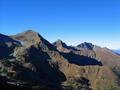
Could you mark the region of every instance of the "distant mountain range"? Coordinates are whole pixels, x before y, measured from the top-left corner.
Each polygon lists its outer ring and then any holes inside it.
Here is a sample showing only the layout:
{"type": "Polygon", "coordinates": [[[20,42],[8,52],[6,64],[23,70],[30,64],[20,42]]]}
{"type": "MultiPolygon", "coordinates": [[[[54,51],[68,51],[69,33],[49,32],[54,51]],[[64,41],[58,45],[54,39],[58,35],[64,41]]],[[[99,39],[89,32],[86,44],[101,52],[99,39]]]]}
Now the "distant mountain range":
{"type": "Polygon", "coordinates": [[[120,90],[120,55],[119,55],[115,53],[111,50],[107,48],[102,48],[91,43],[85,42],[80,44],[76,46],[69,46],[64,42],[62,40],[58,40],[56,41],[52,44],[41,36],[40,34],[31,30],[26,31],[15,35],[9,36],[1,34],[0,35],[0,52],[1,50],[0,59],[0,88],[4,88],[3,90],[7,87],[8,89],[12,88],[13,89],[18,89],[41,90],[93,90],[120,90]]]}
{"type": "Polygon", "coordinates": [[[120,54],[120,49],[116,50],[112,50],[115,52],[119,54],[120,54]]]}

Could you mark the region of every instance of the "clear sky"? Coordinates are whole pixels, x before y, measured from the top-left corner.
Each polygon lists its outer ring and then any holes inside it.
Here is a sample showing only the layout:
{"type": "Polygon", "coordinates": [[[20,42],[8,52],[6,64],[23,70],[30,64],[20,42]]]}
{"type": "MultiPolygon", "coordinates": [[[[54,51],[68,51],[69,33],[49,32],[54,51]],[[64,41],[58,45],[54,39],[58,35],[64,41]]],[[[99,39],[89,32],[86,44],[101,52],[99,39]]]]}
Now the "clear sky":
{"type": "Polygon", "coordinates": [[[82,42],[90,42],[97,45],[104,47],[107,47],[113,49],[120,49],[120,0],[0,0],[0,33],[1,33],[9,35],[24,31],[28,29],[32,29],[38,32],[45,38],[51,42],[53,42],[58,39],[60,39],[64,41],[69,45],[76,45],[82,42]]]}

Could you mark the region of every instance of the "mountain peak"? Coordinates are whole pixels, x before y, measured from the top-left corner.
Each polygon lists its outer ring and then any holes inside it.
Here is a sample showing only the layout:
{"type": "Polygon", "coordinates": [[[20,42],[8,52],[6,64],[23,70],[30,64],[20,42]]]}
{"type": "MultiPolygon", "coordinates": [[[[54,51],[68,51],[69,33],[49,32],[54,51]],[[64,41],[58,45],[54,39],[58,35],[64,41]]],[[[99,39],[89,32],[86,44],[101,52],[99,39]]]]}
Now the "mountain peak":
{"type": "Polygon", "coordinates": [[[33,33],[31,34],[35,33],[33,34],[39,34],[33,30],[27,30],[22,33],[28,34],[33,33]]]}
{"type": "Polygon", "coordinates": [[[77,47],[82,48],[88,49],[92,50],[94,46],[93,44],[88,42],[83,42],[85,43],[82,43],[78,45],[77,46],[77,47]]]}
{"type": "Polygon", "coordinates": [[[42,38],[42,37],[38,32],[31,30],[27,30],[25,31],[16,35],[20,36],[18,35],[23,35],[27,37],[33,38],[35,37],[42,38]],[[30,36],[31,36],[32,37],[30,37],[30,36]]]}
{"type": "Polygon", "coordinates": [[[69,49],[69,46],[65,45],[67,44],[62,41],[62,40],[58,40],[53,43],[53,44],[57,49],[58,50],[61,52],[69,52],[71,51],[67,49],[69,49]]]}
{"type": "Polygon", "coordinates": [[[62,40],[58,40],[54,43],[55,47],[36,32],[35,32],[31,30],[26,31],[13,36],[8,36],[0,34],[0,52],[1,50],[0,59],[0,84],[4,86],[9,87],[4,83],[8,84],[15,85],[19,84],[19,86],[23,85],[23,87],[29,87],[30,90],[30,88],[35,86],[39,86],[37,89],[44,87],[49,89],[54,90],[54,88],[59,90],[59,88],[76,90],[82,87],[82,89],[86,88],[89,89],[89,87],[94,90],[102,89],[106,90],[109,87],[116,88],[114,89],[119,90],[119,85],[120,65],[120,56],[116,54],[105,48],[102,48],[95,45],[95,47],[92,43],[88,43],[86,42],[82,43],[76,47],[71,46],[67,46],[62,40]],[[14,40],[20,42],[24,42],[19,45],[14,44],[14,40]],[[5,79],[1,79],[1,76],[7,78],[8,80],[5,79]],[[107,86],[102,84],[107,83],[108,83],[107,86]],[[77,86],[73,87],[73,85],[74,84],[77,86]],[[93,83],[93,81],[95,82],[97,83],[93,83]],[[28,86],[31,85],[30,87],[28,86]],[[43,86],[40,85],[45,85],[43,86]]]}
{"type": "Polygon", "coordinates": [[[59,39],[53,43],[56,47],[60,47],[58,46],[62,47],[66,47],[65,48],[69,46],[65,45],[67,44],[63,42],[63,41],[59,39]]]}
{"type": "Polygon", "coordinates": [[[63,43],[63,41],[59,39],[54,42],[63,43]]]}
{"type": "Polygon", "coordinates": [[[42,38],[39,34],[39,33],[36,32],[32,30],[27,30],[27,31],[20,33],[17,34],[13,36],[10,36],[13,38],[23,42],[27,42],[36,44],[40,43],[40,42],[42,38]]]}
{"type": "Polygon", "coordinates": [[[26,46],[32,45],[36,45],[44,49],[48,49],[52,50],[55,49],[53,45],[51,44],[46,40],[38,33],[32,30],[27,30],[27,31],[17,34],[13,36],[10,36],[13,38],[17,40],[22,42],[23,44],[24,45],[28,45],[26,46]]]}

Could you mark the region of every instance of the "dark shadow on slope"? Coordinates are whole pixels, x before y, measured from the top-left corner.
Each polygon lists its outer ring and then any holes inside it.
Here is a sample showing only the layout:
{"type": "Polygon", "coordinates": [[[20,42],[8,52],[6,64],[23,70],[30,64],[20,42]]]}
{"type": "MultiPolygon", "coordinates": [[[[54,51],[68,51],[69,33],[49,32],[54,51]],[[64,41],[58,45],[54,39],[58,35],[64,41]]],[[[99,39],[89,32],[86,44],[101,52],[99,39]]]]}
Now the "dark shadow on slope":
{"type": "Polygon", "coordinates": [[[0,59],[5,59],[10,57],[10,53],[11,55],[14,51],[14,49],[17,45],[10,43],[8,43],[12,45],[10,47],[4,43],[0,43],[0,53],[1,51],[0,55],[0,59]]]}
{"type": "Polygon", "coordinates": [[[0,45],[0,59],[2,59],[8,57],[9,53],[10,53],[8,48],[7,45],[3,44],[5,45],[1,44],[0,45]]]}
{"type": "MultiPolygon", "coordinates": [[[[11,62],[14,67],[15,71],[17,71],[17,76],[13,78],[16,79],[18,81],[26,82],[28,83],[24,85],[29,87],[34,86],[43,86],[51,88],[61,88],[61,83],[64,81],[66,81],[66,76],[57,68],[58,66],[51,63],[50,65],[49,60],[51,60],[51,59],[47,53],[42,51],[40,48],[36,48],[33,46],[31,46],[28,51],[28,55],[25,55],[23,56],[26,60],[25,59],[26,63],[29,62],[33,64],[35,66],[36,70],[34,71],[31,69],[23,67],[22,65],[15,60],[17,62],[11,62]]],[[[10,54],[6,54],[5,59],[7,55],[8,55],[10,54]]],[[[17,83],[12,81],[11,81],[13,83],[17,83]]],[[[10,60],[8,59],[10,58],[6,59],[6,60],[10,60]]]]}
{"type": "Polygon", "coordinates": [[[11,81],[12,80],[5,78],[7,77],[0,76],[0,90],[33,90],[30,88],[25,86],[21,86],[13,84],[11,84],[7,83],[11,81]]]}
{"type": "Polygon", "coordinates": [[[80,83],[83,85],[90,86],[90,81],[87,79],[83,77],[79,77],[81,78],[76,81],[80,83]]]}
{"type": "Polygon", "coordinates": [[[39,49],[34,47],[35,46],[32,46],[29,51],[29,56],[31,57],[28,57],[29,60],[36,68],[37,69],[35,73],[36,73],[36,77],[31,77],[33,80],[32,79],[33,83],[37,83],[38,85],[41,84],[46,85],[52,87],[59,87],[60,89],[61,85],[61,82],[65,81],[66,79],[65,75],[60,71],[59,72],[58,68],[54,67],[55,66],[51,64],[50,66],[50,64],[48,60],[49,60],[51,59],[47,53],[42,51],[39,47],[39,49]]]}
{"type": "Polygon", "coordinates": [[[8,36],[1,34],[0,35],[0,59],[2,59],[8,57],[10,53],[11,54],[13,51],[13,50],[16,46],[20,46],[22,44],[20,42],[13,39],[8,36]]]}
{"type": "Polygon", "coordinates": [[[34,47],[33,45],[29,50],[28,53],[28,57],[26,54],[24,57],[26,60],[26,62],[30,62],[31,63],[35,66],[36,70],[34,71],[31,70],[33,69],[26,68],[22,66],[22,65],[17,62],[11,62],[14,67],[15,71],[17,71],[17,76],[13,78],[17,81],[11,81],[11,82],[16,84],[16,82],[20,81],[22,85],[26,86],[28,87],[37,86],[41,87],[42,86],[47,87],[53,89],[58,89],[62,88],[61,83],[64,81],[66,81],[66,77],[57,67],[59,66],[52,64],[50,64],[49,61],[51,59],[48,54],[39,49],[34,47]],[[22,84],[22,82],[26,82],[24,85],[24,83],[22,84]]]}
{"type": "Polygon", "coordinates": [[[15,41],[10,38],[6,36],[8,38],[1,38],[1,35],[0,38],[0,59],[2,59],[8,57],[9,57],[10,54],[13,53],[15,47],[22,45],[17,41],[15,41]]]}
{"type": "Polygon", "coordinates": [[[90,65],[97,65],[102,66],[102,63],[95,59],[85,56],[78,55],[71,52],[69,53],[61,53],[63,56],[65,58],[71,63],[83,66],[90,65]]]}
{"type": "Polygon", "coordinates": [[[0,43],[12,42],[13,43],[20,44],[20,42],[13,39],[8,36],[1,34],[0,35],[0,43]]]}

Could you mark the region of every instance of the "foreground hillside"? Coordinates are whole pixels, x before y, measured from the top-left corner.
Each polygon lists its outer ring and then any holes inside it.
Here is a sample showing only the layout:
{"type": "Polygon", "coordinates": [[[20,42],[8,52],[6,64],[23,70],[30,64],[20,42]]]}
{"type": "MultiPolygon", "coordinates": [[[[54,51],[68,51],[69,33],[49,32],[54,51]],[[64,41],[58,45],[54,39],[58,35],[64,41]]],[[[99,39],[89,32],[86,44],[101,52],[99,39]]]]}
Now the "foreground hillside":
{"type": "Polygon", "coordinates": [[[114,53],[108,49],[107,48],[103,48],[93,45],[89,43],[83,43],[75,47],[71,46],[67,46],[66,44],[59,40],[57,41],[53,44],[50,43],[46,40],[40,35],[33,31],[29,30],[15,35],[9,36],[5,36],[7,35],[0,34],[0,52],[1,50],[0,59],[0,84],[2,88],[6,86],[12,87],[32,89],[53,90],[120,90],[120,57],[119,55],[114,53]]]}

